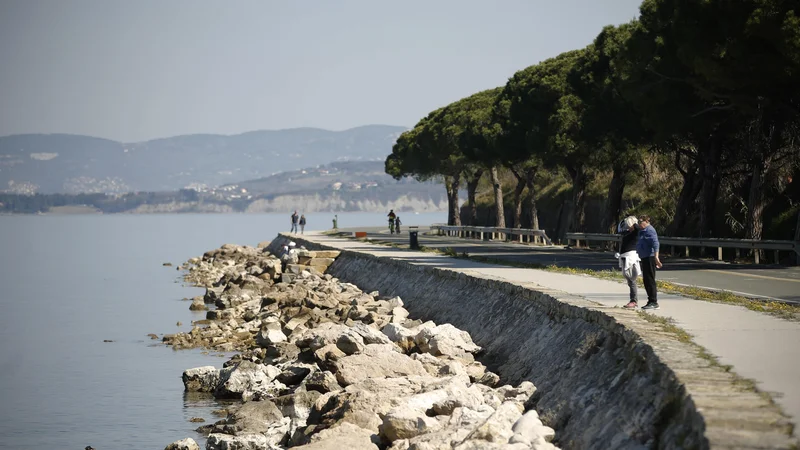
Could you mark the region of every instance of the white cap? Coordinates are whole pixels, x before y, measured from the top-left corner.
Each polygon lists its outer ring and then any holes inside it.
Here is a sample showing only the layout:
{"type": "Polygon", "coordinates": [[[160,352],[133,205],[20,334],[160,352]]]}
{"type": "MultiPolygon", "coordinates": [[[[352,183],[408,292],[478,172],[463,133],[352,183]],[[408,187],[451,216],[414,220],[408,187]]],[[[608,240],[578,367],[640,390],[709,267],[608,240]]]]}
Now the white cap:
{"type": "Polygon", "coordinates": [[[618,226],[618,232],[623,232],[628,230],[633,225],[638,223],[638,219],[636,217],[632,216],[628,216],[621,221],[618,226]]]}
{"type": "Polygon", "coordinates": [[[290,247],[292,247],[296,246],[296,243],[292,241],[289,244],[290,247]]]}

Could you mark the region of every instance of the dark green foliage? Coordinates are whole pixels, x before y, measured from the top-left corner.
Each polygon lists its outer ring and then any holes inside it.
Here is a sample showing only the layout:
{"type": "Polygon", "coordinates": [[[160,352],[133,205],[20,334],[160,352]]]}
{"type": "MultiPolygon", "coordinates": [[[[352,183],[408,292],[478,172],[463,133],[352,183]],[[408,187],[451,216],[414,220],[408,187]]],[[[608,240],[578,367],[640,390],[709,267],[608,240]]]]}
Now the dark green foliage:
{"type": "MultiPolygon", "coordinates": [[[[591,45],[546,60],[515,73],[496,96],[489,118],[483,105],[489,96],[481,92],[433,112],[426,120],[448,124],[429,134],[408,134],[408,140],[423,149],[426,143],[482,164],[507,166],[518,182],[514,194],[515,225],[520,223],[522,192],[527,186],[530,209],[536,215],[536,174],[545,170],[566,172],[571,182],[571,195],[560,192],[556,204],[548,204],[547,223],[556,223],[556,236],[570,230],[607,231],[623,213],[649,213],[669,221],[668,234],[759,238],[788,234],[799,200],[796,188],[800,172],[800,2],[794,0],[644,0],[639,19],[626,24],[604,28],[591,45]],[[588,186],[598,179],[608,180],[603,219],[586,221],[588,186]],[[635,198],[625,199],[626,187],[636,186],[635,198]],[[431,138],[445,136],[446,145],[431,138]]],[[[599,212],[593,202],[592,214],[599,212]]]]}

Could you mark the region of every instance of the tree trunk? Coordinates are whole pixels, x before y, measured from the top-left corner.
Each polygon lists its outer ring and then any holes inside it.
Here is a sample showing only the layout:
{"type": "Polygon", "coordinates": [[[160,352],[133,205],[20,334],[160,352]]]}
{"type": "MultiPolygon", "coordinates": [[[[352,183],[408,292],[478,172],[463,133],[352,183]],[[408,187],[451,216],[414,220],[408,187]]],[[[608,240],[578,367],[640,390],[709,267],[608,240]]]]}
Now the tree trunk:
{"type": "Polygon", "coordinates": [[[572,169],[568,168],[572,181],[573,186],[571,207],[569,213],[567,223],[570,230],[575,231],[584,231],[585,223],[585,199],[587,179],[584,166],[580,164],[572,169]]]}
{"type": "Polygon", "coordinates": [[[497,166],[493,166],[490,171],[491,180],[494,192],[496,215],[496,227],[501,228],[505,228],[505,221],[503,199],[502,186],[499,178],[497,166]]]}
{"type": "Polygon", "coordinates": [[[716,137],[711,137],[711,141],[706,149],[702,152],[703,162],[703,173],[701,197],[700,220],[700,237],[713,237],[715,234],[715,219],[717,199],[720,183],[720,165],[721,155],[719,142],[716,137]]]}
{"type": "Polygon", "coordinates": [[[530,216],[530,220],[531,228],[535,230],[539,230],[539,225],[538,212],[536,204],[536,199],[535,178],[536,170],[534,169],[528,171],[526,178],[526,185],[528,189],[528,208],[530,216]]]}
{"type": "MultiPolygon", "coordinates": [[[[763,236],[763,214],[766,203],[764,182],[773,160],[780,147],[779,141],[782,130],[771,124],[765,124],[762,117],[760,121],[762,126],[757,127],[759,132],[756,138],[758,143],[756,147],[753,162],[753,168],[750,183],[750,189],[747,206],[747,218],[745,228],[745,239],[761,240],[763,236]]],[[[764,255],[762,250],[753,250],[758,253],[758,258],[762,259],[764,255]]]]}
{"type": "Polygon", "coordinates": [[[606,215],[603,222],[603,229],[613,234],[616,233],[616,225],[621,218],[622,201],[626,182],[626,173],[629,168],[621,164],[614,164],[612,179],[608,189],[608,198],[606,206],[606,215]]]}
{"type": "Polygon", "coordinates": [[[667,229],[668,236],[682,236],[688,234],[685,229],[688,219],[690,213],[693,209],[693,205],[699,194],[702,186],[702,180],[697,172],[691,172],[683,176],[684,182],[678,200],[676,207],[676,211],[674,216],[672,222],[667,229]]]}
{"type": "Polygon", "coordinates": [[[522,228],[522,195],[526,185],[525,176],[515,169],[511,169],[517,181],[513,194],[514,212],[514,217],[513,228],[522,228]]]}
{"type": "Polygon", "coordinates": [[[747,212],[746,231],[745,238],[750,239],[761,240],[763,233],[763,222],[762,215],[765,207],[764,188],[764,178],[765,174],[768,169],[768,162],[758,157],[754,163],[752,173],[750,185],[750,189],[747,206],[747,212]]]}
{"type": "Polygon", "coordinates": [[[671,223],[667,228],[667,235],[672,236],[683,236],[688,234],[685,229],[690,212],[694,210],[693,205],[702,187],[702,179],[699,174],[700,168],[698,161],[692,161],[687,169],[683,169],[680,164],[680,155],[676,154],[675,166],[680,171],[683,178],[683,183],[676,207],[675,214],[671,223]]]}
{"type": "Polygon", "coordinates": [[[467,180],[468,207],[467,224],[470,225],[477,225],[477,213],[476,194],[477,188],[483,173],[483,169],[479,169],[472,173],[471,178],[467,180]]]}
{"type": "Polygon", "coordinates": [[[448,225],[455,226],[460,226],[461,224],[458,192],[460,183],[460,175],[453,176],[445,176],[445,184],[447,192],[448,204],[448,225]]]}

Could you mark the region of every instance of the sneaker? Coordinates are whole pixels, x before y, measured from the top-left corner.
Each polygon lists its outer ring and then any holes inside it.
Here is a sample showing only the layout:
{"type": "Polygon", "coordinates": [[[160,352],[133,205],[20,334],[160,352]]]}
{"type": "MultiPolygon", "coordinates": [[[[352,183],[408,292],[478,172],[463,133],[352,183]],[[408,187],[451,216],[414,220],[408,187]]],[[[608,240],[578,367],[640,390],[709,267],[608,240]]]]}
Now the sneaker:
{"type": "Polygon", "coordinates": [[[659,307],[658,303],[654,302],[649,302],[643,307],[641,308],[644,310],[657,310],[660,308],[659,307]]]}
{"type": "Polygon", "coordinates": [[[630,302],[623,306],[623,308],[628,309],[636,309],[638,306],[637,302],[633,301],[630,301],[630,302]]]}

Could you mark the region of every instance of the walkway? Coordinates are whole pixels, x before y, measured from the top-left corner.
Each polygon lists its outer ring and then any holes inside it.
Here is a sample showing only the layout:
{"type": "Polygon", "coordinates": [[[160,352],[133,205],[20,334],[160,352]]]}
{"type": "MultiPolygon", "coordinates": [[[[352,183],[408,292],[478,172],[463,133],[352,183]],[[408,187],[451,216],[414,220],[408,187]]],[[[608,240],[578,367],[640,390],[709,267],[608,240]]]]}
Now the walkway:
{"type": "MultiPolygon", "coordinates": [[[[730,291],[747,297],[772,299],[800,304],[800,267],[789,267],[772,265],[734,264],[724,262],[672,257],[662,254],[662,261],[666,264],[658,273],[658,279],[678,284],[730,291]]],[[[562,246],[543,246],[522,244],[499,241],[484,241],[442,236],[430,236],[419,234],[420,244],[424,246],[439,249],[450,248],[457,252],[520,262],[598,270],[607,270],[617,265],[611,252],[568,249],[562,246]]],[[[368,238],[403,244],[408,244],[407,228],[401,235],[391,235],[383,228],[374,227],[359,230],[368,231],[368,238]]]]}
{"type": "MultiPolygon", "coordinates": [[[[755,380],[760,390],[773,393],[776,401],[796,424],[800,415],[800,323],[788,321],[749,310],[743,307],[714,303],[665,294],[659,297],[661,309],[652,313],[661,316],[673,318],[677,325],[691,334],[695,342],[719,358],[720,363],[733,366],[735,372],[741,376],[755,380]]],[[[456,260],[435,254],[398,249],[313,233],[306,236],[320,243],[335,248],[371,253],[379,256],[396,258],[415,264],[449,266],[458,265],[454,270],[469,273],[477,272],[516,282],[532,282],[544,287],[579,295],[606,307],[619,307],[627,301],[627,286],[619,282],[603,280],[581,275],[560,274],[541,270],[507,267],[460,259],[456,260]]]]}

